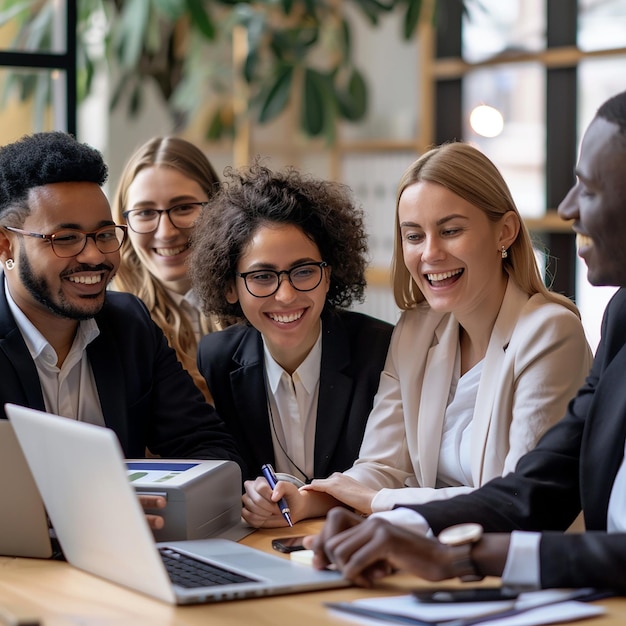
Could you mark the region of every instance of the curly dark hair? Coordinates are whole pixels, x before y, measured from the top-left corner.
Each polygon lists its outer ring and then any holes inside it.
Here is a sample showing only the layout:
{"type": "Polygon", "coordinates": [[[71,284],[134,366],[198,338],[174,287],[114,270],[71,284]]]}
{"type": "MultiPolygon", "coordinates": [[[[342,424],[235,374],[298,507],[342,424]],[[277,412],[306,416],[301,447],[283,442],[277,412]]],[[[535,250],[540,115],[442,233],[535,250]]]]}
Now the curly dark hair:
{"type": "Polygon", "coordinates": [[[228,167],[224,173],[227,178],[195,224],[190,263],[190,271],[194,289],[206,314],[215,314],[224,319],[245,319],[240,303],[230,304],[226,299],[226,293],[233,283],[239,258],[259,227],[268,224],[292,224],[298,226],[318,246],[322,259],[331,266],[330,286],[327,296],[327,306],[347,308],[354,301],[362,301],[366,284],[365,271],[368,260],[367,237],[362,209],[356,206],[349,188],[339,183],[316,179],[289,167],[280,172],[275,172],[264,166],[256,159],[251,166],[237,170],[228,167]]]}
{"type": "Polygon", "coordinates": [[[92,182],[102,186],[107,179],[108,171],[100,152],[86,144],[79,143],[74,137],[66,133],[55,131],[27,135],[15,142],[0,147],[0,218],[10,209],[15,209],[24,219],[28,212],[27,197],[30,190],[36,187],[61,182],[92,182]]]}

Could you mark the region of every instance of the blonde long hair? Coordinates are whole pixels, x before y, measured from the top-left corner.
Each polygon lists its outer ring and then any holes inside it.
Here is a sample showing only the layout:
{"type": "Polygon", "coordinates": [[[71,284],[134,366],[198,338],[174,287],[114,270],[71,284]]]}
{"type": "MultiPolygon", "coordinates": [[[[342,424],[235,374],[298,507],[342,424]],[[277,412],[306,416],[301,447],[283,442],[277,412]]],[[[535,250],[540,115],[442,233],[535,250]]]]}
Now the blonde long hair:
{"type": "MultiPolygon", "coordinates": [[[[175,350],[179,360],[208,400],[212,400],[205,381],[199,372],[196,365],[197,343],[190,321],[159,280],[147,268],[138,255],[128,236],[121,249],[121,262],[113,284],[114,289],[131,293],[143,300],[156,324],[162,329],[171,347],[175,350]]],[[[130,157],[121,176],[113,201],[113,215],[117,223],[126,223],[123,214],[127,206],[128,188],[140,171],[150,166],[163,165],[177,170],[200,185],[210,199],[219,185],[219,178],[205,155],[198,147],[179,137],[166,136],[153,138],[143,145],[130,157]]],[[[222,327],[214,320],[203,316],[201,323],[203,334],[222,327]]]]}
{"type": "Polygon", "coordinates": [[[507,185],[497,167],[480,151],[465,143],[455,142],[441,145],[428,151],[415,161],[404,173],[398,186],[396,205],[394,248],[392,263],[392,279],[394,296],[397,306],[403,310],[411,309],[424,300],[423,294],[411,276],[404,262],[398,212],[400,197],[407,187],[421,181],[427,181],[439,184],[483,211],[491,221],[498,222],[507,211],[512,211],[519,217],[520,227],[518,235],[508,250],[508,256],[503,261],[503,268],[522,290],[531,296],[540,292],[550,301],[563,305],[580,317],[578,309],[569,299],[548,289],[545,285],[540,273],[530,235],[520,215],[507,185]]]}

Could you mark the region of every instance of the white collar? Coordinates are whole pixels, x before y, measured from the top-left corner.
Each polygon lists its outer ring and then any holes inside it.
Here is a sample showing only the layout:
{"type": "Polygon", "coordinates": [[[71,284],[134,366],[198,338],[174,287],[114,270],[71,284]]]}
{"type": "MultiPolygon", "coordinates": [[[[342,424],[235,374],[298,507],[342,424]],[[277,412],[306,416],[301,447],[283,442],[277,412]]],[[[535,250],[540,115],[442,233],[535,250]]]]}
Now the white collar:
{"type": "MultiPolygon", "coordinates": [[[[56,353],[48,341],[32,323],[15,302],[12,297],[5,278],[4,287],[9,308],[22,335],[32,357],[34,361],[45,351],[48,353],[52,352],[56,358],[56,353]]],[[[94,318],[89,319],[79,321],[77,332],[73,343],[79,345],[82,351],[101,333],[94,318]]]]}
{"type": "MultiPolygon", "coordinates": [[[[321,319],[320,321],[320,331],[317,340],[304,360],[295,371],[291,378],[295,377],[300,380],[307,393],[312,394],[315,390],[317,383],[319,380],[321,368],[322,344],[321,319]]],[[[269,350],[263,338],[265,368],[268,382],[271,393],[275,395],[282,377],[290,375],[275,361],[269,350]]]]}

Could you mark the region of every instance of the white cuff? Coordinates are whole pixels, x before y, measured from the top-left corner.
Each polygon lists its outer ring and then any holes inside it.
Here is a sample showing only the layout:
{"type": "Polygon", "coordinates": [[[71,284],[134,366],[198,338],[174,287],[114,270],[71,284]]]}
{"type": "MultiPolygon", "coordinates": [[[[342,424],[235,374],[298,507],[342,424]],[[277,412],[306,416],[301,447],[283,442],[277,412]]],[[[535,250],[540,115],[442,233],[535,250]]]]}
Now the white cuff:
{"type": "Polygon", "coordinates": [[[540,568],[539,547],[542,533],[513,531],[511,537],[506,563],[502,576],[502,584],[507,586],[534,589],[540,589],[540,568]]]}
{"type": "Polygon", "coordinates": [[[373,518],[379,518],[384,519],[395,525],[415,533],[428,536],[432,536],[433,534],[425,518],[414,510],[401,507],[388,511],[375,512],[368,517],[373,518]]]}

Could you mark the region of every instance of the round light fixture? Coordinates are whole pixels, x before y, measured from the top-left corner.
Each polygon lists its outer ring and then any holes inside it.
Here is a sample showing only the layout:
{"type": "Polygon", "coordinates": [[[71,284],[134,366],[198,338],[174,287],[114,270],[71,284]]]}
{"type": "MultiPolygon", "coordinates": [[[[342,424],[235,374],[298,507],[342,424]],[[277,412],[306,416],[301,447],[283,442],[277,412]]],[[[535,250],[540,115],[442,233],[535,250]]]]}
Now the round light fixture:
{"type": "Polygon", "coordinates": [[[500,111],[490,106],[482,104],[475,107],[471,112],[469,118],[470,125],[473,131],[479,135],[490,138],[498,136],[502,132],[504,124],[504,119],[500,111]]]}

